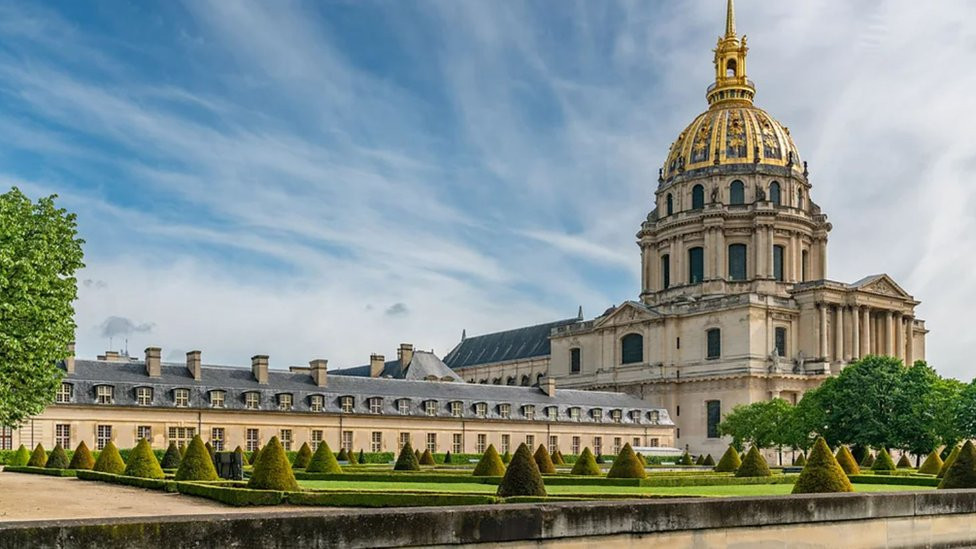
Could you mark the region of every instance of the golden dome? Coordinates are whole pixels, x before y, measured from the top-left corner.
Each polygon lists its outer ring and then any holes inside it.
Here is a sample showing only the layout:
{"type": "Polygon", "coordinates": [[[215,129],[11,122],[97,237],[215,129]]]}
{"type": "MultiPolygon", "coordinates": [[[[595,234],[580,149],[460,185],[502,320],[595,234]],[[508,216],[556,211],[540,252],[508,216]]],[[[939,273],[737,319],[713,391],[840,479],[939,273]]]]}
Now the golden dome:
{"type": "MultiPolygon", "coordinates": [[[[753,105],[755,86],[745,73],[748,49],[746,37],[739,38],[736,32],[733,0],[728,0],[725,35],[719,38],[714,53],[715,82],[707,88],[706,97],[710,106],[709,110],[701,114],[682,132],[671,146],[666,163],[662,169],[660,183],[664,183],[683,173],[718,167],[730,167],[729,171],[743,172],[751,170],[750,166],[776,166],[803,174],[804,170],[800,157],[787,129],[763,110],[753,105]]],[[[716,173],[713,169],[701,173],[716,173]]]]}

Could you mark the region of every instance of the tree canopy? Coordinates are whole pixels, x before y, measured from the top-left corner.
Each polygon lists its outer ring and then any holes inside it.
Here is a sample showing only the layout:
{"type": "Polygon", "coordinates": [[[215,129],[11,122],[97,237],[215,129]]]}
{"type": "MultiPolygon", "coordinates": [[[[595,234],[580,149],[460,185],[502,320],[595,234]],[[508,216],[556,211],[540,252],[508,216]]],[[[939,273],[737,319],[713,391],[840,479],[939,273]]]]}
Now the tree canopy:
{"type": "Polygon", "coordinates": [[[68,346],[74,339],[75,328],[73,302],[77,296],[77,282],[73,274],[83,266],[82,240],[78,238],[75,215],[57,207],[53,195],[34,202],[15,187],[5,194],[0,194],[0,425],[18,427],[29,417],[38,414],[53,401],[63,373],[56,363],[66,357],[68,346]]]}

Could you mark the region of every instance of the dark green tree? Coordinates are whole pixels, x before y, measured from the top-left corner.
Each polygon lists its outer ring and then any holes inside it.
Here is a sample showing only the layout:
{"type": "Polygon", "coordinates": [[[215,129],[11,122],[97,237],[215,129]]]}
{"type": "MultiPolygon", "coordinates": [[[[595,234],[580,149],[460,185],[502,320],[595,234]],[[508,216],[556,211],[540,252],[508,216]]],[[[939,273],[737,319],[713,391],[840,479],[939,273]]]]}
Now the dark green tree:
{"type": "Polygon", "coordinates": [[[967,440],[958,453],[956,458],[945,473],[938,487],[940,489],[969,489],[976,488],[976,448],[970,440],[967,440]]]}
{"type": "Polygon", "coordinates": [[[15,187],[0,197],[0,425],[18,427],[29,417],[37,415],[53,402],[63,374],[58,362],[67,357],[69,344],[74,341],[75,328],[73,303],[77,297],[77,283],[74,273],[83,266],[82,240],[77,237],[76,216],[55,206],[55,195],[33,202],[15,187]]]}
{"type": "Polygon", "coordinates": [[[436,463],[431,452],[428,447],[422,454],[419,461],[420,465],[424,465],[431,466],[436,465],[436,463]]]}

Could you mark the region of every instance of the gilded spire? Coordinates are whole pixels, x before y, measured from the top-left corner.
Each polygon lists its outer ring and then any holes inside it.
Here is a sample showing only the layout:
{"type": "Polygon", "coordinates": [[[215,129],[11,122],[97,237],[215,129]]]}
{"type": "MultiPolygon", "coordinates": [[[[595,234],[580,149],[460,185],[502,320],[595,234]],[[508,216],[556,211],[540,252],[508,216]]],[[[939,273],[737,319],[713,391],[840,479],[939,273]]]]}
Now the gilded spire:
{"type": "Polygon", "coordinates": [[[736,35],[735,16],[734,5],[734,0],[728,0],[727,5],[727,14],[726,25],[725,38],[734,38],[736,35]]]}

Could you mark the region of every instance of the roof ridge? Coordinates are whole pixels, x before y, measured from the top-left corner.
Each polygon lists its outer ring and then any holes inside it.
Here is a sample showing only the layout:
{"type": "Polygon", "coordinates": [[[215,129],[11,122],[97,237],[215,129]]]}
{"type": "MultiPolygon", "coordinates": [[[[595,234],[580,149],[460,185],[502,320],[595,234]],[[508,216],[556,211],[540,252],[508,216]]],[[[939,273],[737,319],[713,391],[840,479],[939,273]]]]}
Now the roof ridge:
{"type": "Polygon", "coordinates": [[[527,329],[540,327],[553,324],[558,324],[576,322],[581,320],[577,317],[572,317],[572,318],[540,323],[509,329],[475,335],[466,337],[465,341],[478,338],[499,334],[527,329]]]}

